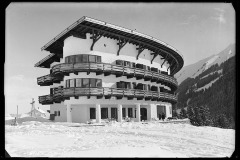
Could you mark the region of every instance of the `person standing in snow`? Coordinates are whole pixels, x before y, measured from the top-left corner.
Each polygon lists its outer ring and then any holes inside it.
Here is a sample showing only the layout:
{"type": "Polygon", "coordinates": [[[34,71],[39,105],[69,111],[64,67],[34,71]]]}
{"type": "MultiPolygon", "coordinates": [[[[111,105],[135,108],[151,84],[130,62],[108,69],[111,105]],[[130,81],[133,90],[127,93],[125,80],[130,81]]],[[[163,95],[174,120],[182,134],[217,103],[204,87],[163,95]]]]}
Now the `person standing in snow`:
{"type": "Polygon", "coordinates": [[[165,116],[165,115],[166,114],[162,113],[162,118],[164,122],[165,116]]]}
{"type": "Polygon", "coordinates": [[[161,120],[162,116],[162,114],[159,114],[159,120],[161,120]]]}

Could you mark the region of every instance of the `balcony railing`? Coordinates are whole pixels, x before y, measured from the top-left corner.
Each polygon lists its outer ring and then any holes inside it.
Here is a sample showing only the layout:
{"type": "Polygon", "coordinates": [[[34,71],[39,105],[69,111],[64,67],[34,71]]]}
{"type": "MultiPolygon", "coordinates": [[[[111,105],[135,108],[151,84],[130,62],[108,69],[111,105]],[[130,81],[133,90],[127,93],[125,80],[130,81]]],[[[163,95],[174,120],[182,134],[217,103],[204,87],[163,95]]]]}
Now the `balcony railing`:
{"type": "Polygon", "coordinates": [[[53,84],[53,82],[58,83],[63,80],[63,76],[54,76],[51,74],[50,74],[37,78],[37,81],[38,85],[44,86],[48,86],[53,84]]]}
{"type": "Polygon", "coordinates": [[[73,97],[77,98],[80,96],[86,96],[89,98],[92,96],[97,96],[97,99],[101,99],[101,98],[105,97],[105,99],[108,99],[112,97],[116,97],[118,99],[122,99],[123,97],[127,97],[129,101],[130,100],[134,98],[137,98],[137,100],[141,100],[146,99],[144,100],[159,101],[163,101],[172,103],[176,103],[178,98],[174,95],[169,93],[153,91],[149,91],[136,89],[132,89],[114,88],[107,88],[103,87],[101,88],[55,88],[54,90],[54,94],[50,95],[39,96],[39,103],[44,104],[53,104],[53,102],[58,103],[65,100],[66,99],[70,99],[68,98],[73,97]]]}
{"type": "Polygon", "coordinates": [[[38,78],[38,83],[39,85],[43,85],[46,83],[50,83],[53,79],[55,76],[59,75],[63,76],[65,74],[81,72],[85,72],[89,73],[92,72],[96,72],[97,75],[102,74],[106,76],[112,74],[116,75],[117,77],[122,76],[127,76],[127,78],[130,78],[135,77],[138,79],[151,80],[152,82],[163,83],[169,83],[169,87],[171,87],[174,91],[177,87],[177,82],[175,78],[164,74],[152,71],[142,69],[138,68],[133,68],[124,66],[108,64],[106,63],[77,63],[73,64],[63,63],[62,64],[58,64],[52,67],[52,74],[41,77],[38,78]]]}

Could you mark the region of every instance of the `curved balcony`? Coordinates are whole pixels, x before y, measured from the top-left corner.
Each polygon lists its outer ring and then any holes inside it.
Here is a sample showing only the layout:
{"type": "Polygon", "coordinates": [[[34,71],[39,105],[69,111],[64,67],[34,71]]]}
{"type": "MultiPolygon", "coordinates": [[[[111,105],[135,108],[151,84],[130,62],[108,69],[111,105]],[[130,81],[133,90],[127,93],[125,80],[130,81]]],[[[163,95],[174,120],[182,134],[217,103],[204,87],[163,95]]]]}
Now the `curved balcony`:
{"type": "Polygon", "coordinates": [[[43,76],[37,78],[37,81],[38,85],[43,86],[48,86],[53,84],[54,83],[59,83],[63,80],[63,76],[59,75],[61,76],[54,76],[50,74],[43,76]]]}
{"type": "Polygon", "coordinates": [[[69,73],[73,73],[78,74],[78,72],[87,72],[88,74],[91,72],[96,72],[97,75],[103,74],[106,76],[113,74],[117,77],[123,76],[127,76],[127,78],[131,78],[136,77],[136,79],[144,79],[145,81],[149,81],[164,84],[168,86],[174,91],[177,89],[177,82],[175,78],[164,74],[153,71],[146,70],[138,68],[134,68],[130,67],[115,65],[104,63],[77,63],[73,64],[63,63],[62,64],[58,64],[52,67],[52,74],[48,75],[46,75],[46,78],[40,77],[38,79],[38,84],[41,85],[45,85],[49,84],[52,79],[53,81],[53,77],[60,76],[58,77],[63,77],[64,75],[68,75],[69,73]]]}
{"type": "Polygon", "coordinates": [[[77,99],[81,96],[86,96],[89,98],[92,96],[96,96],[98,100],[104,97],[106,98],[104,99],[109,99],[112,97],[116,97],[116,99],[121,99],[126,96],[128,100],[132,100],[133,98],[137,98],[137,100],[143,100],[147,101],[149,100],[154,101],[158,101],[169,102],[173,104],[177,103],[177,98],[175,95],[167,93],[162,92],[150,91],[134,89],[111,88],[103,88],[105,87],[97,88],[63,88],[59,87],[54,89],[54,94],[50,95],[39,96],[39,103],[43,104],[48,104],[59,103],[65,100],[66,99],[70,99],[70,97],[74,97],[77,99]]]}

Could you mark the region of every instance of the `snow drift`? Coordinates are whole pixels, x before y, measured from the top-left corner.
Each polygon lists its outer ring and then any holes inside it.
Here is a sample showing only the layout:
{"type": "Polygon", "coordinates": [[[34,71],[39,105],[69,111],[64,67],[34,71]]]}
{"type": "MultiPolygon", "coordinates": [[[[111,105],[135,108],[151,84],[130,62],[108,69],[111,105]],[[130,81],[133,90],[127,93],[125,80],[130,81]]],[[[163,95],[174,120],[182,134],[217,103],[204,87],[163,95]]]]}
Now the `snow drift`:
{"type": "Polygon", "coordinates": [[[235,130],[229,129],[224,129],[212,127],[198,127],[187,124],[164,123],[154,122],[143,123],[131,122],[117,123],[119,122],[106,123],[105,126],[96,126],[76,123],[50,122],[23,122],[22,125],[14,126],[6,125],[5,130],[6,134],[5,147],[9,154],[14,157],[226,157],[230,157],[234,150],[235,142],[234,143],[235,134],[235,130]]]}

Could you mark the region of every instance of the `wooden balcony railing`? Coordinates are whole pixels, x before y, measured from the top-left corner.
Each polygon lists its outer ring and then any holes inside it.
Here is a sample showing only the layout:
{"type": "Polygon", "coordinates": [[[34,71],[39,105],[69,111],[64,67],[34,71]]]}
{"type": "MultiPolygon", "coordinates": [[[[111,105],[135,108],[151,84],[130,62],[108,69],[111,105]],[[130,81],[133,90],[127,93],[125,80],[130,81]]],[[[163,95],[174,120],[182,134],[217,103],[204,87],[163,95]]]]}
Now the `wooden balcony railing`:
{"type": "MultiPolygon", "coordinates": [[[[62,64],[58,64],[52,67],[52,74],[40,77],[37,79],[39,85],[46,85],[52,81],[53,81],[55,76],[60,75],[61,77],[65,74],[81,72],[85,72],[89,73],[92,72],[96,72],[97,75],[102,74],[106,76],[112,74],[116,75],[117,77],[122,76],[127,76],[127,78],[130,78],[135,77],[138,79],[151,80],[149,81],[160,83],[166,83],[172,90],[176,90],[178,85],[177,81],[174,77],[160,73],[153,71],[146,70],[138,68],[133,68],[124,66],[108,64],[106,63],[77,63],[73,64],[63,63],[62,64]]],[[[62,79],[60,78],[56,78],[56,81],[62,79]]]]}
{"type": "Polygon", "coordinates": [[[104,88],[106,87],[98,88],[60,88],[60,87],[54,89],[54,94],[50,95],[39,96],[39,103],[44,104],[52,104],[53,102],[58,103],[65,100],[66,99],[70,99],[68,98],[73,97],[77,98],[80,96],[86,96],[90,99],[90,96],[97,96],[98,99],[105,97],[105,99],[108,99],[112,97],[116,97],[118,99],[123,99],[121,98],[126,97],[130,100],[134,98],[137,98],[137,100],[141,100],[146,99],[144,100],[159,101],[164,101],[172,103],[176,103],[178,98],[174,95],[169,93],[153,91],[149,91],[136,89],[132,89],[114,88],[104,88]]]}

